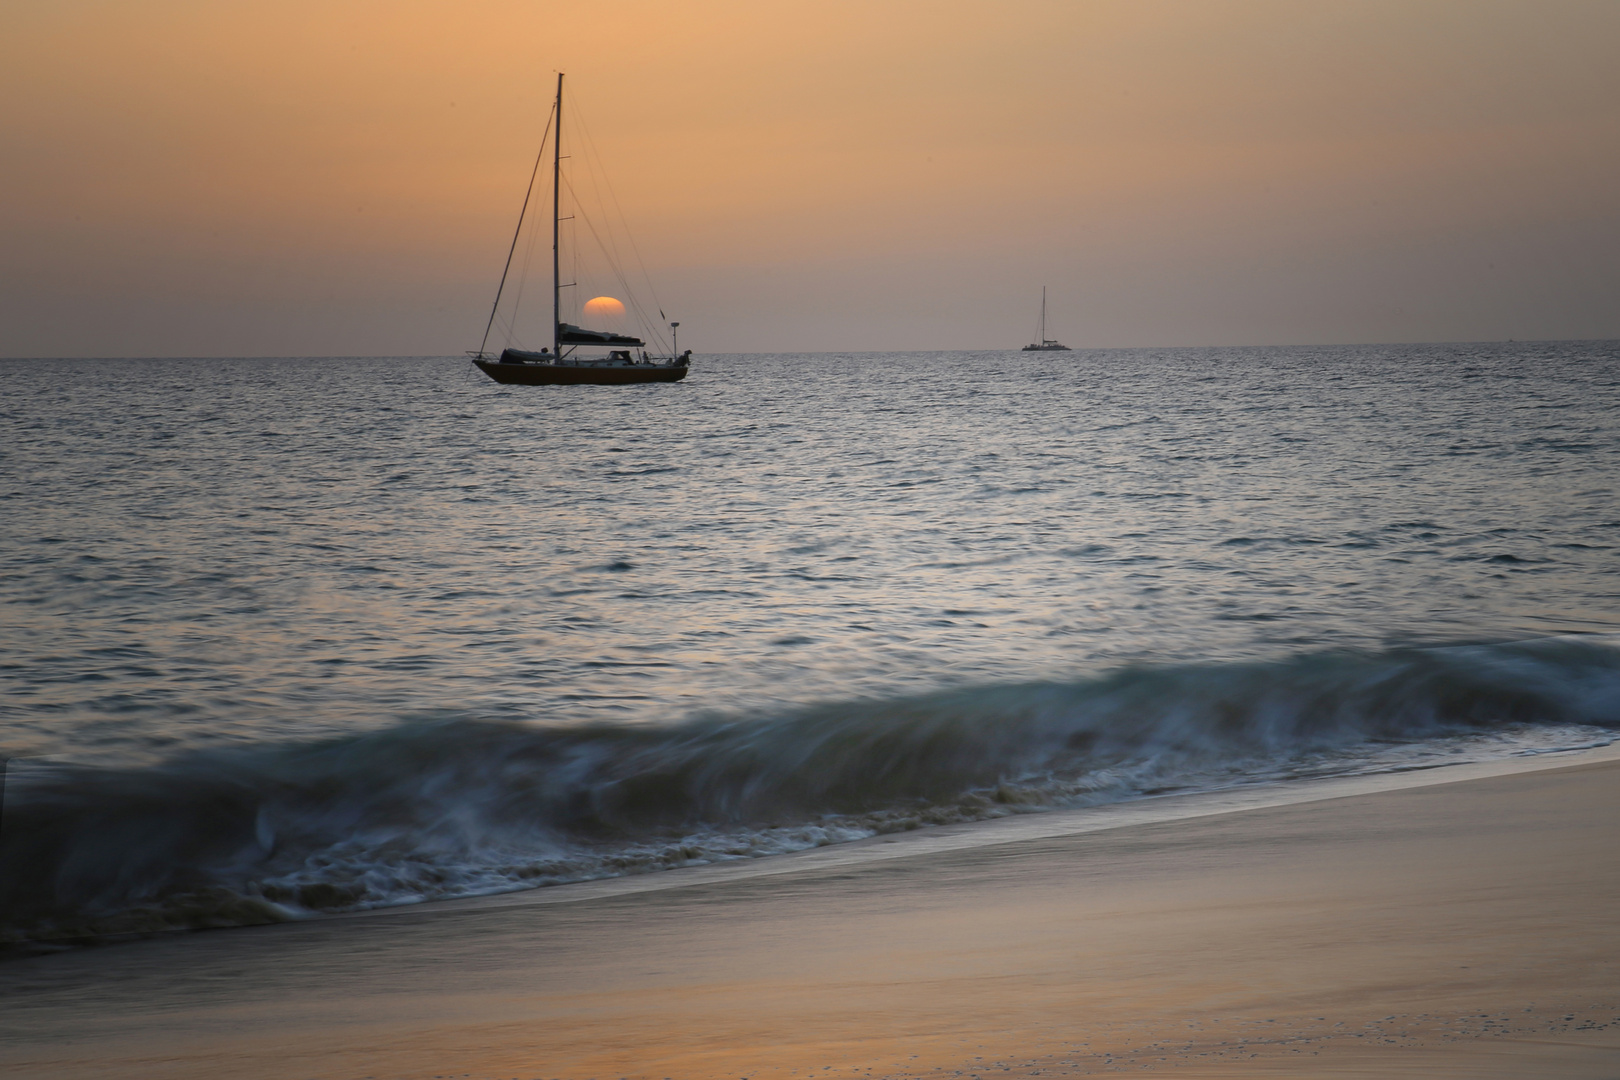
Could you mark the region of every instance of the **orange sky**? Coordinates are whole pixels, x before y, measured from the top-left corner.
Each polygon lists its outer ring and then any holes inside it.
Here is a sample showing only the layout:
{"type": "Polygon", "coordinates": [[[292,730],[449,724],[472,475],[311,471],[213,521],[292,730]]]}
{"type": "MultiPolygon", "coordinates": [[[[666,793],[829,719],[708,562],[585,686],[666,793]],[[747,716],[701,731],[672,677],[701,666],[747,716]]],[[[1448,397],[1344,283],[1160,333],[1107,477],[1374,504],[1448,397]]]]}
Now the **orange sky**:
{"type": "Polygon", "coordinates": [[[1075,347],[1620,336],[1620,2],[1379,0],[1070,0],[655,3],[9,0],[0,19],[0,355],[452,354],[477,345],[559,67],[592,132],[682,343],[702,352],[1015,347],[1029,339],[1041,284],[1052,290],[1050,332],[1075,347]]]}

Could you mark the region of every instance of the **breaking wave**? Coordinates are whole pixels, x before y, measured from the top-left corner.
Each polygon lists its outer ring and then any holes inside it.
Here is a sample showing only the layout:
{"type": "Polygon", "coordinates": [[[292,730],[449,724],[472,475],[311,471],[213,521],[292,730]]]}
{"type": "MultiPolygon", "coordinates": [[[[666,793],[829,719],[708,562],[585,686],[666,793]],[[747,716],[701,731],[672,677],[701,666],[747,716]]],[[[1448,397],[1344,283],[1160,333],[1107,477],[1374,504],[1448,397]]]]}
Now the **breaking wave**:
{"type": "Polygon", "coordinates": [[[548,726],[461,720],[416,723],[352,737],[186,754],[146,769],[30,764],[11,772],[0,845],[0,941],[83,940],[171,928],[245,924],[762,856],[923,826],[1235,784],[1405,767],[1469,746],[1499,753],[1607,736],[1620,722],[1620,648],[1604,638],[1563,638],[1519,643],[1307,655],[1270,663],[1133,667],[1084,681],[978,687],[897,699],[816,706],[774,715],[703,717],[672,725],[548,726]]]}

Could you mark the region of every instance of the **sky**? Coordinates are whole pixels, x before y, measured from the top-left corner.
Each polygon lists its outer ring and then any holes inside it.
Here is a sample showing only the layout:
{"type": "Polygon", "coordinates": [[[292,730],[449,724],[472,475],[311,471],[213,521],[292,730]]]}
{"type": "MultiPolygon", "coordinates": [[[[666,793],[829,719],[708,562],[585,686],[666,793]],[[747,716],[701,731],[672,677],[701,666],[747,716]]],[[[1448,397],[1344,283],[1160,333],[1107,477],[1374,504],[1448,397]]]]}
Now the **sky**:
{"type": "Polygon", "coordinates": [[[1620,4],[1612,0],[778,0],[647,2],[260,0],[0,0],[0,356],[453,355],[477,347],[561,70],[667,313],[682,322],[681,345],[706,353],[1014,348],[1032,339],[1042,285],[1049,290],[1048,334],[1078,348],[1620,338],[1620,4]]]}

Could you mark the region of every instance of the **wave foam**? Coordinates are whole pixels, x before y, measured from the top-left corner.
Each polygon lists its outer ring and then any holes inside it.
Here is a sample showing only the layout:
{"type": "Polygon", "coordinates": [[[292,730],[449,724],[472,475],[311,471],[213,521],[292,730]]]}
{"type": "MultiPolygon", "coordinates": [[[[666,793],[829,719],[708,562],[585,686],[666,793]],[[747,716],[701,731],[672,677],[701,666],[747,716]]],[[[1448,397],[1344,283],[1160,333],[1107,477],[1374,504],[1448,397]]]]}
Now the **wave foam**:
{"type": "Polygon", "coordinates": [[[468,721],[420,723],[342,739],[182,755],[153,768],[35,767],[14,771],[0,843],[0,940],[80,939],[169,928],[236,925],[769,855],[922,826],[1248,782],[1404,767],[1445,752],[1424,740],[1471,738],[1473,749],[1502,753],[1592,739],[1620,725],[1620,649],[1607,639],[1559,639],[1503,644],[1307,655],[1273,663],[1136,667],[1080,682],[989,686],[906,698],[817,706],[773,716],[701,717],[673,726],[545,726],[468,721]]]}

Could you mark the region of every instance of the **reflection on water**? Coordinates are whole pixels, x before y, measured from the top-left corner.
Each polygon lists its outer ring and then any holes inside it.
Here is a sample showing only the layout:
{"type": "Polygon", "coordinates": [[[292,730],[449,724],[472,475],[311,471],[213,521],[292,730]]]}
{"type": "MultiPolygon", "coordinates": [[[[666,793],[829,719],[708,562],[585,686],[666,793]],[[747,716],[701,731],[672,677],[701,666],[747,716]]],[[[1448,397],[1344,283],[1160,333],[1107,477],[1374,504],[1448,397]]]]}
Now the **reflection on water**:
{"type": "Polygon", "coordinates": [[[0,363],[0,587],[1,739],[16,752],[139,758],[211,743],[378,728],[410,716],[639,721],[1103,671],[1127,661],[1268,659],[1328,647],[1530,636],[1614,628],[1619,347],[1612,343],[993,354],[708,357],[684,385],[631,388],[499,388],[460,360],[25,361],[0,363]]]}

